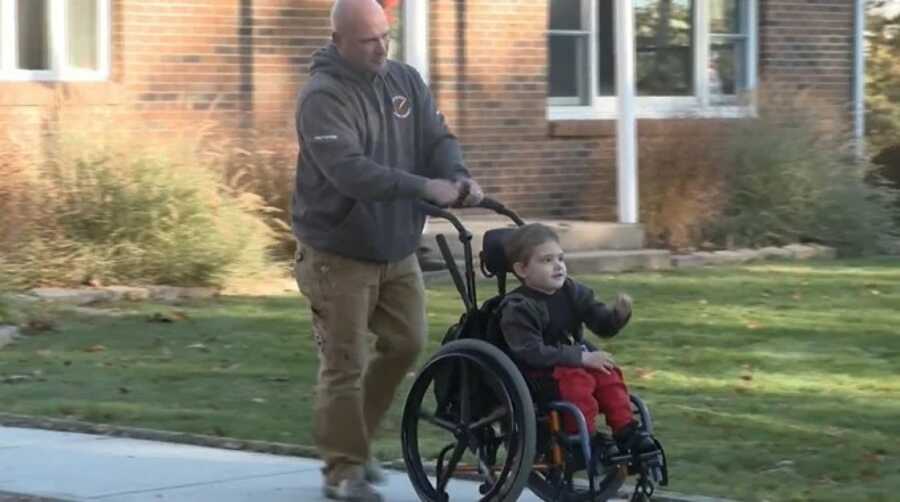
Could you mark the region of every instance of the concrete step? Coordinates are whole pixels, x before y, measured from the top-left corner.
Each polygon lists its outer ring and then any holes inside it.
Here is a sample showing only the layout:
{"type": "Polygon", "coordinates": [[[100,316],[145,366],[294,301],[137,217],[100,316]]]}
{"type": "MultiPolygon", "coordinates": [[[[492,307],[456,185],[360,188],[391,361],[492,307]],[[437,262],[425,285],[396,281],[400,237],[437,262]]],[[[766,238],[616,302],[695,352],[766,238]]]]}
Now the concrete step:
{"type": "MultiPolygon", "coordinates": [[[[538,222],[548,225],[559,234],[562,248],[568,253],[574,253],[604,250],[641,250],[644,245],[644,231],[641,225],[565,220],[530,220],[527,222],[538,222]]],[[[438,253],[438,249],[435,236],[444,233],[454,257],[463,257],[463,247],[458,238],[458,233],[446,220],[432,218],[427,226],[422,239],[422,245],[438,253]]],[[[473,236],[472,244],[474,256],[477,257],[482,247],[482,239],[485,232],[491,229],[515,226],[509,220],[501,217],[480,215],[468,217],[461,214],[460,219],[473,236]]]]}
{"type": "MultiPolygon", "coordinates": [[[[590,251],[571,253],[566,253],[566,259],[568,274],[576,276],[589,274],[610,273],[617,273],[635,271],[660,270],[672,270],[672,257],[670,251],[664,250],[646,249],[648,250],[626,250],[618,251],[612,250],[590,251]]],[[[442,283],[450,280],[450,273],[446,270],[430,271],[424,273],[426,285],[442,283]]],[[[456,262],[461,274],[464,274],[464,261],[457,258],[456,262]]],[[[516,284],[516,279],[510,275],[509,284],[516,284]]],[[[475,262],[476,271],[478,268],[480,263],[476,257],[475,262]]],[[[482,278],[481,272],[477,271],[477,277],[482,278]]]]}
{"type": "Polygon", "coordinates": [[[572,275],[602,273],[611,273],[646,270],[668,270],[672,268],[672,261],[671,254],[668,250],[645,249],[641,250],[606,250],[566,253],[566,261],[568,273],[572,275]]]}

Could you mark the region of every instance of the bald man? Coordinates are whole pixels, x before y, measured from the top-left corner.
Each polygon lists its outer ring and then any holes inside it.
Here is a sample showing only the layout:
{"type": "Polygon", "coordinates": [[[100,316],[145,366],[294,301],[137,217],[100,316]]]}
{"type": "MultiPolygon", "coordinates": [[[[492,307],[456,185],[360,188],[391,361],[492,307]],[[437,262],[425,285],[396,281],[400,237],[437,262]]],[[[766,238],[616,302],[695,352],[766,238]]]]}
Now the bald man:
{"type": "Polygon", "coordinates": [[[469,177],[457,139],[450,134],[426,84],[412,67],[388,60],[389,25],[383,10],[375,0],[338,0],[332,9],[333,42],[313,55],[310,78],[299,94],[296,122],[301,147],[293,205],[293,229],[299,244],[294,268],[299,288],[309,302],[313,318],[312,329],[319,351],[319,368],[315,407],[315,441],[324,461],[324,495],[337,500],[370,501],[382,500],[372,485],[380,476],[369,447],[400,383],[414,363],[424,344],[426,333],[423,279],[414,253],[426,219],[416,203],[423,199],[444,206],[456,203],[475,204],[482,198],[480,187],[469,177]],[[369,354],[369,333],[376,335],[374,354],[369,354]]]}

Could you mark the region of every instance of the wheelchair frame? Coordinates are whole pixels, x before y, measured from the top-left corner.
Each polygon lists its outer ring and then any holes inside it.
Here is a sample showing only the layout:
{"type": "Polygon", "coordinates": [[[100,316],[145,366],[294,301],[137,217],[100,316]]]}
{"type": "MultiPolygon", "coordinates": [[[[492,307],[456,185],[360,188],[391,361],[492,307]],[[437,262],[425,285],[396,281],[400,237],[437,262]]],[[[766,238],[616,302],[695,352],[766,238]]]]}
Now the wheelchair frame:
{"type": "MultiPolygon", "coordinates": [[[[446,489],[452,477],[475,477],[483,481],[479,489],[484,501],[514,501],[527,486],[543,500],[566,502],[599,502],[615,496],[629,474],[637,474],[638,478],[631,501],[650,500],[656,485],[668,484],[667,465],[662,445],[654,439],[660,451],[637,458],[628,454],[603,458],[596,456],[584,416],[572,403],[561,401],[542,403],[547,415],[537,414],[530,387],[519,369],[500,348],[478,337],[458,337],[467,329],[477,331],[485,326],[468,327],[467,323],[478,321],[484,314],[479,310],[471,233],[452,212],[422,202],[422,209],[430,216],[446,219],[457,232],[464,251],[464,272],[460,273],[444,235],[440,233],[435,239],[465,308],[460,323],[450,328],[442,346],[418,373],[406,401],[401,428],[404,460],[412,483],[421,500],[431,502],[450,501],[446,489]],[[434,469],[426,469],[418,445],[418,427],[421,420],[453,435],[455,443],[446,446],[440,452],[434,469]],[[483,417],[473,417],[472,383],[484,385],[500,404],[483,417]],[[439,385],[458,385],[459,396],[445,396],[443,404],[439,398],[434,413],[423,412],[421,408],[432,382],[437,396],[439,385]],[[560,416],[563,412],[572,415],[578,424],[579,434],[570,436],[562,432],[560,416]],[[538,452],[538,420],[547,422],[550,450],[538,452]],[[495,466],[501,439],[506,439],[507,457],[502,469],[495,466]],[[587,490],[576,488],[573,475],[586,469],[588,481],[587,490]],[[467,450],[479,457],[476,465],[458,464],[467,450]],[[533,464],[539,453],[547,457],[542,464],[533,464]],[[482,373],[471,375],[469,365],[479,368],[482,373]],[[489,385],[484,375],[490,375],[496,380],[489,385]],[[514,428],[523,438],[514,437],[514,428]],[[430,480],[432,475],[437,479],[433,486],[430,480]]],[[[652,433],[652,418],[646,406],[636,395],[631,395],[632,407],[645,433],[652,433]]],[[[518,215],[493,199],[485,198],[479,206],[505,216],[519,226],[525,224],[518,215]]],[[[496,274],[499,297],[506,294],[506,271],[496,274]]],[[[481,269],[486,278],[495,276],[486,265],[486,255],[482,250],[481,269]]]]}

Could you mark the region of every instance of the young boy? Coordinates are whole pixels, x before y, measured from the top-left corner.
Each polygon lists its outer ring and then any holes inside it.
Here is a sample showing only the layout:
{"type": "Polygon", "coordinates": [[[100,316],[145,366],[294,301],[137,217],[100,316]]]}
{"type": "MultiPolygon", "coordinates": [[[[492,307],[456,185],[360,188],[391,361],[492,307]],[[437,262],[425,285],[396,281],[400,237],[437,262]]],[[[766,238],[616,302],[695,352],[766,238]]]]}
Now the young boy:
{"type": "MultiPolygon", "coordinates": [[[[612,337],[630,320],[633,300],[627,295],[619,294],[612,308],[594,300],[594,291],[568,277],[564,257],[557,234],[549,227],[539,224],[529,224],[516,229],[505,242],[506,258],[523,285],[510,293],[501,310],[500,329],[514,359],[528,371],[552,376],[558,387],[560,399],[571,402],[582,411],[592,437],[595,431],[598,412],[602,411],[620,450],[638,454],[654,451],[656,447],[652,440],[640,431],[633,417],[629,396],[621,373],[610,354],[602,351],[590,351],[583,345],[582,324],[601,337],[612,337]]],[[[569,433],[577,432],[575,419],[565,415],[563,424],[569,433]]]]}

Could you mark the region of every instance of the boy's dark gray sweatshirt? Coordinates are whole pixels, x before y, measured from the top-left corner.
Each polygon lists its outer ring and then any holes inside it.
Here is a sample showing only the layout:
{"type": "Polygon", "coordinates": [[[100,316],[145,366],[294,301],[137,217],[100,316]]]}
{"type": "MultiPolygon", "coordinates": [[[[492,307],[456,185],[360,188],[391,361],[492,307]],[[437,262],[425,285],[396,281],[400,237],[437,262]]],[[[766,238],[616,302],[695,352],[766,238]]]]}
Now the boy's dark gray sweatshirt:
{"type": "Polygon", "coordinates": [[[364,74],[351,69],[332,44],[316,52],[311,66],[311,77],[299,94],[296,124],[300,144],[292,219],[295,236],[309,246],[354,259],[376,262],[393,262],[414,253],[424,225],[424,214],[416,207],[416,201],[424,196],[424,186],[428,178],[458,179],[468,177],[457,140],[448,130],[425,83],[412,67],[390,60],[379,74],[364,74]]]}

